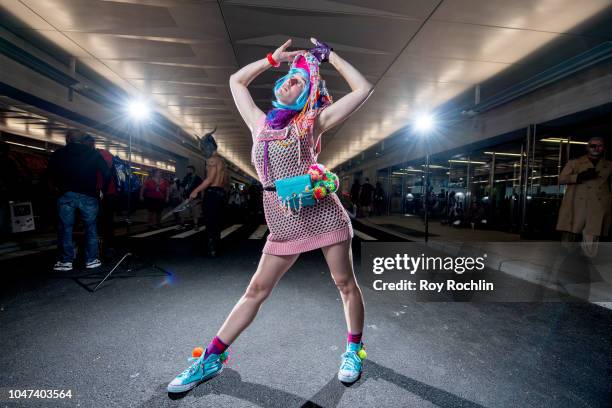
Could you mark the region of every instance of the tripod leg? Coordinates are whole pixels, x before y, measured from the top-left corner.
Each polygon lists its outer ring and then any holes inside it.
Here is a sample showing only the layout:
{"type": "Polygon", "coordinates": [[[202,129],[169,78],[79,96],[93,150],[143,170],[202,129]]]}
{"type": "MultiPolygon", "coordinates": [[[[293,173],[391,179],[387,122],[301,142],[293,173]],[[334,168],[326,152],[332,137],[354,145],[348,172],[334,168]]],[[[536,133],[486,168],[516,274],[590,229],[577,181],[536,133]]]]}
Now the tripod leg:
{"type": "Polygon", "coordinates": [[[108,273],[96,286],[93,290],[94,293],[106,279],[115,271],[118,267],[127,257],[133,255],[129,252],[125,254],[117,263],[108,273]]]}

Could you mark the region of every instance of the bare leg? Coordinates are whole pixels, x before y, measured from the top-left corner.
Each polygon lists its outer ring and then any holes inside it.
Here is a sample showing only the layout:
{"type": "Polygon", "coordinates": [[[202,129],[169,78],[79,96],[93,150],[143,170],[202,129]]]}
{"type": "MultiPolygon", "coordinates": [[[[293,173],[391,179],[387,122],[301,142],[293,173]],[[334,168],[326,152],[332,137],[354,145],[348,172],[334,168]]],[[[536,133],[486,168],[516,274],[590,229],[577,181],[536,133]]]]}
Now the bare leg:
{"type": "Polygon", "coordinates": [[[356,281],[353,268],[353,260],[351,248],[351,240],[349,240],[322,248],[327,263],[334,281],[340,292],[343,303],[348,332],[355,334],[363,332],[365,310],[361,291],[356,281]]]}
{"type": "Polygon", "coordinates": [[[216,335],[226,344],[231,344],[239,336],[241,332],[247,328],[254,319],[262,304],[272,291],[281,278],[294,263],[300,255],[279,256],[267,254],[263,254],[261,258],[256,272],[253,276],[244,294],[237,303],[216,335]]]}

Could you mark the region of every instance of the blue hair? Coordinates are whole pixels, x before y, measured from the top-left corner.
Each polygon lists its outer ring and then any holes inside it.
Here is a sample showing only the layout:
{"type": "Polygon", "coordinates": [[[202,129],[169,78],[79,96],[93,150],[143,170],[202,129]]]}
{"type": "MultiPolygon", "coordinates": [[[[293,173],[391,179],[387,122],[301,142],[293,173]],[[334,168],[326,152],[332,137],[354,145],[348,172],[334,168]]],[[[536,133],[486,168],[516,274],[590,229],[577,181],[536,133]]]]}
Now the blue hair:
{"type": "Polygon", "coordinates": [[[291,68],[287,74],[276,81],[274,88],[274,94],[276,95],[277,90],[282,86],[285,81],[296,74],[298,74],[304,77],[306,81],[306,84],[302,92],[296,100],[292,105],[286,105],[281,103],[276,100],[272,101],[272,105],[276,108],[281,109],[287,109],[295,111],[299,111],[302,110],[307,101],[309,95],[310,83],[310,78],[308,73],[305,69],[299,68],[291,68]]]}

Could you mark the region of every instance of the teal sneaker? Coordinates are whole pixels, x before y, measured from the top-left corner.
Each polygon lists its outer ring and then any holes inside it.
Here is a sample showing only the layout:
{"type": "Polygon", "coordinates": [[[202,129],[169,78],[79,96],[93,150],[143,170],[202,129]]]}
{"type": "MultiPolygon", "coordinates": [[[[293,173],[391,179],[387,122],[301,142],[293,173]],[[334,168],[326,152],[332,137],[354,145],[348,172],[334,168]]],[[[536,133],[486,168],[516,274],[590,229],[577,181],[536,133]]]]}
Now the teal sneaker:
{"type": "Polygon", "coordinates": [[[198,357],[193,357],[188,360],[193,364],[180,374],[168,385],[167,389],[169,393],[180,393],[185,392],[195,387],[202,382],[212,378],[219,374],[223,369],[223,365],[227,360],[228,352],[227,350],[220,355],[215,354],[211,354],[204,360],[204,356],[198,357]]]}
{"type": "Polygon", "coordinates": [[[367,356],[362,344],[348,342],[346,352],[342,354],[342,360],[338,374],[338,378],[341,382],[349,384],[356,382],[360,377],[362,370],[362,362],[367,356]]]}

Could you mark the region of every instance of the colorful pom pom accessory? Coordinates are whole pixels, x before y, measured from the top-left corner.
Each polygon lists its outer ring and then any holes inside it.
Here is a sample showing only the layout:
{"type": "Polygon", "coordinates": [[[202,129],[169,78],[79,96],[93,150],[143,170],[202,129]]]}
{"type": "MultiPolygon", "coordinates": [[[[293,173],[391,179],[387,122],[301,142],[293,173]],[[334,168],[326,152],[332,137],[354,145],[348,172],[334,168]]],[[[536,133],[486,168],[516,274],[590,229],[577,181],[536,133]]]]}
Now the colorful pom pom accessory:
{"type": "Polygon", "coordinates": [[[280,179],[275,181],[275,185],[279,202],[287,215],[293,215],[298,214],[303,207],[314,206],[317,201],[321,200],[337,191],[339,187],[339,180],[336,174],[328,170],[321,164],[312,164],[308,170],[307,174],[293,177],[280,179]]]}
{"type": "Polygon", "coordinates": [[[339,180],[336,174],[328,170],[321,164],[316,163],[310,166],[308,173],[310,175],[315,197],[318,200],[322,199],[328,195],[337,192],[339,188],[339,180]]]}

